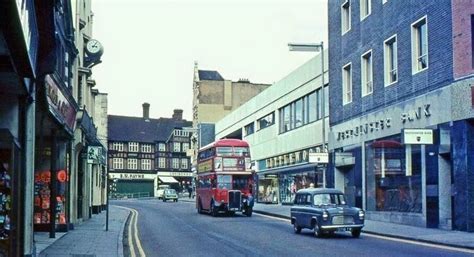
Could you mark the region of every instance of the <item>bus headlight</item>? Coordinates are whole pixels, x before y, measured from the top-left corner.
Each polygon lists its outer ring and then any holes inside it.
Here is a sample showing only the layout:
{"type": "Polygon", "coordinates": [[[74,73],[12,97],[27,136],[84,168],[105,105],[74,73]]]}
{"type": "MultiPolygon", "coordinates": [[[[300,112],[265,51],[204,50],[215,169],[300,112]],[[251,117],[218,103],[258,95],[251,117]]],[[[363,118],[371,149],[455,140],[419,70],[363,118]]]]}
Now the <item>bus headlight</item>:
{"type": "Polygon", "coordinates": [[[362,220],[365,218],[365,214],[364,211],[360,210],[359,213],[359,219],[362,220]]]}

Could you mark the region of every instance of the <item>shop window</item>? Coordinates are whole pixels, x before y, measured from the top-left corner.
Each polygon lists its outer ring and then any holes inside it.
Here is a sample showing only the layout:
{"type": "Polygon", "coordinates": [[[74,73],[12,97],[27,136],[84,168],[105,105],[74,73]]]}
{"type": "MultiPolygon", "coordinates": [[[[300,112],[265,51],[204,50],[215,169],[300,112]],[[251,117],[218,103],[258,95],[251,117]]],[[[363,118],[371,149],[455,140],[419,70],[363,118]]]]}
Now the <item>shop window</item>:
{"type": "Polygon", "coordinates": [[[418,145],[402,145],[399,136],[366,143],[367,210],[372,211],[379,211],[402,212],[421,213],[422,209],[421,182],[421,147],[418,145]]]}
{"type": "Polygon", "coordinates": [[[19,150],[18,146],[12,141],[13,138],[10,133],[0,129],[0,196],[2,201],[0,203],[0,255],[7,256],[14,256],[14,248],[15,242],[13,242],[14,239],[18,234],[16,230],[17,225],[14,217],[18,217],[18,211],[12,208],[12,202],[20,200],[14,198],[16,194],[12,193],[20,189],[15,187],[16,174],[19,174],[18,166],[19,150]]]}

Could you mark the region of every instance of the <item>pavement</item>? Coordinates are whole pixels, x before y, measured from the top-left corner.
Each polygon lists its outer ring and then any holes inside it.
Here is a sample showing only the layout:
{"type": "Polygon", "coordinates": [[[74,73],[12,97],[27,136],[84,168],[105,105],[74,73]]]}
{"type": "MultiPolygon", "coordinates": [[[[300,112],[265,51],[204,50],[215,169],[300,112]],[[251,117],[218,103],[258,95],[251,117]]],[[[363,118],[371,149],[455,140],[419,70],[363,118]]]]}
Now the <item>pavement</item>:
{"type": "Polygon", "coordinates": [[[124,227],[130,211],[111,205],[109,217],[109,231],[105,231],[106,211],[96,215],[80,224],[75,225],[75,229],[65,233],[56,233],[56,239],[49,239],[49,233],[35,233],[35,243],[40,257],[80,256],[95,257],[93,256],[108,257],[123,257],[123,243],[122,243],[124,227]]]}
{"type": "MultiPolygon", "coordinates": [[[[418,227],[392,223],[369,220],[365,220],[365,225],[362,231],[364,233],[389,237],[393,238],[411,240],[415,241],[468,249],[474,249],[474,233],[458,231],[418,227]]],[[[291,205],[271,204],[265,204],[255,203],[253,212],[266,215],[290,220],[290,213],[291,205]]],[[[194,202],[194,199],[184,198],[180,198],[180,200],[194,202]]]]}

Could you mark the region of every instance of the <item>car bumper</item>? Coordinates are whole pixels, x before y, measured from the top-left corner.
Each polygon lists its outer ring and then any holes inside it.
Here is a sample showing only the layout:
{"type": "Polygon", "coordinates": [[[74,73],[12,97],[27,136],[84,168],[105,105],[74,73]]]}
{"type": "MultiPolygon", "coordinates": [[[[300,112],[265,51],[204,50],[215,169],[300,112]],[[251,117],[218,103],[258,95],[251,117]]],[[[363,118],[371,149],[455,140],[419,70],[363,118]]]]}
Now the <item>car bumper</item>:
{"type": "Polygon", "coordinates": [[[350,224],[352,225],[347,224],[349,225],[324,225],[319,228],[324,229],[332,229],[349,228],[358,228],[362,229],[364,225],[365,224],[350,224]]]}

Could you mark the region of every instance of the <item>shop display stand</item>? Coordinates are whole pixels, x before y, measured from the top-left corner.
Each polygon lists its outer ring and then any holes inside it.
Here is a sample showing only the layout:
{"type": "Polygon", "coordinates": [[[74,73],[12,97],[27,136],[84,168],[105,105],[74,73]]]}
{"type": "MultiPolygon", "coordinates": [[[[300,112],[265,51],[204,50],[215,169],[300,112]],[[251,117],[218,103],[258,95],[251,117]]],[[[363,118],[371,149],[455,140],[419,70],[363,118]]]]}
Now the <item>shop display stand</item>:
{"type": "Polygon", "coordinates": [[[14,188],[13,177],[18,166],[16,164],[16,160],[19,156],[19,145],[8,129],[0,129],[0,257],[5,256],[10,256],[13,252],[13,246],[12,242],[15,238],[15,231],[13,231],[15,220],[13,220],[15,211],[13,207],[14,197],[13,190],[14,188]]]}

